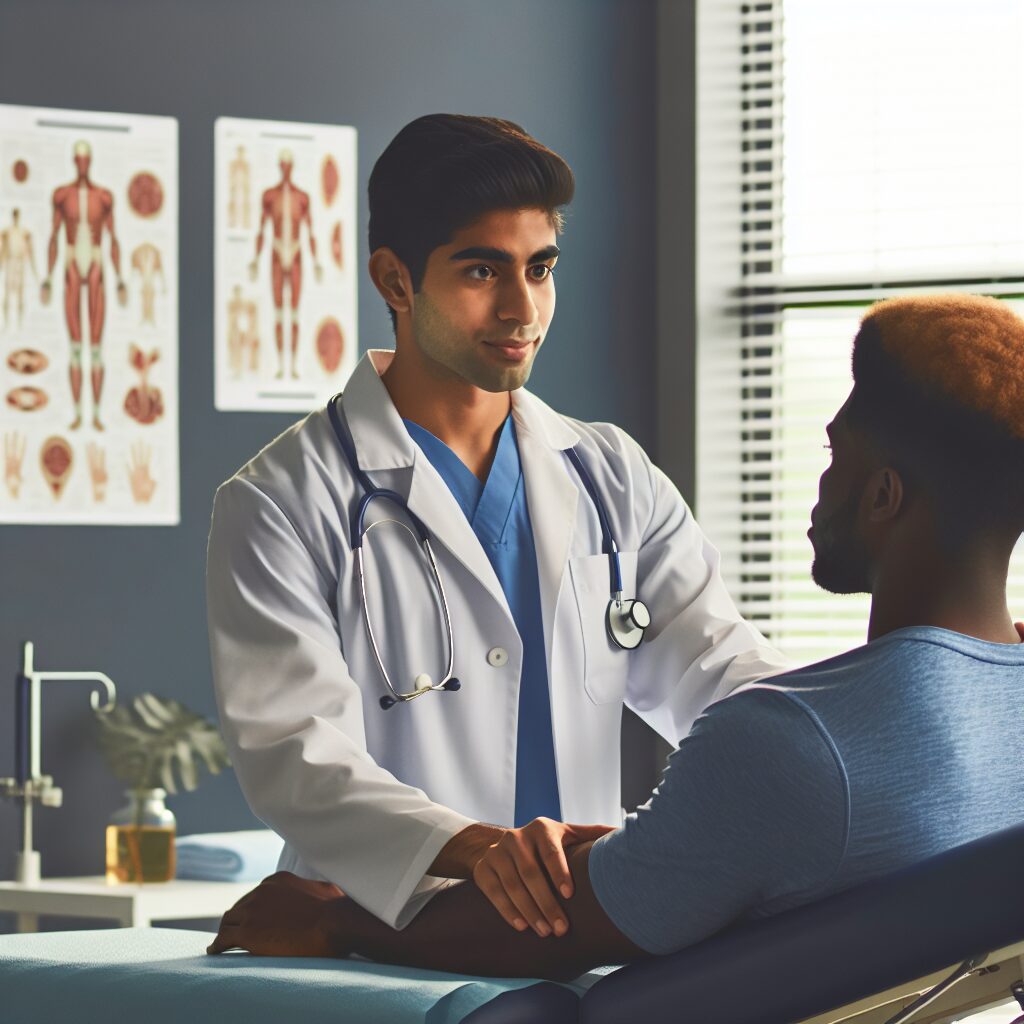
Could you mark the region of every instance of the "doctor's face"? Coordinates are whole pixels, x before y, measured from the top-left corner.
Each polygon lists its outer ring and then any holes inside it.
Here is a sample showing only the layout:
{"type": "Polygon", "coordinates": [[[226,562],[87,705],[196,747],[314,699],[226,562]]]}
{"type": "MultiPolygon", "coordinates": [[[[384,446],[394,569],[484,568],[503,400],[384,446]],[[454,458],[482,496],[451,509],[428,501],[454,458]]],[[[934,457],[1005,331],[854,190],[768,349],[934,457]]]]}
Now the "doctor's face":
{"type": "Polygon", "coordinates": [[[845,413],[849,399],[826,429],[832,461],[820,478],[818,501],[811,513],[811,527],[808,533],[814,552],[811,574],[815,583],[828,592],[839,594],[870,592],[870,558],[859,520],[861,502],[871,471],[866,452],[846,423],[845,413]]]}
{"type": "Polygon", "coordinates": [[[529,377],[535,357],[546,335],[555,308],[555,289],[552,271],[558,256],[555,231],[546,211],[535,209],[491,211],[455,234],[451,242],[430,252],[420,289],[412,299],[412,337],[423,355],[443,371],[488,392],[510,391],[523,386],[529,377]]]}

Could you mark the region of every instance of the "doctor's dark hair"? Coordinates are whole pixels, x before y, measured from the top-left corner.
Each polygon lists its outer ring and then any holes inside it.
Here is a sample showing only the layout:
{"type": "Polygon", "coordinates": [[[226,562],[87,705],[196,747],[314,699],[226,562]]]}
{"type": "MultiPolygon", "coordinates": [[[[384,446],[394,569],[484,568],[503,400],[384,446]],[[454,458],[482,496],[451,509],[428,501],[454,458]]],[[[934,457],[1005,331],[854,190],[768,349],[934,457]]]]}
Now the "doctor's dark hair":
{"type": "Polygon", "coordinates": [[[874,304],[865,315],[854,342],[852,362],[854,386],[847,414],[847,426],[867,441],[877,455],[899,472],[909,490],[922,492],[932,505],[942,542],[958,551],[983,533],[1015,538],[1024,532],[1024,323],[1004,302],[980,296],[953,294],[896,298],[874,304]]]}
{"type": "MultiPolygon", "coordinates": [[[[382,246],[392,249],[408,268],[414,292],[419,291],[430,251],[449,242],[456,232],[490,211],[505,209],[540,209],[546,211],[559,234],[565,224],[559,208],[571,202],[574,192],[574,175],[565,160],[527,134],[518,124],[497,118],[450,114],[430,114],[406,124],[379,157],[369,178],[369,247],[371,254],[382,246]]],[[[388,306],[393,326],[397,325],[395,312],[388,306]]]]}

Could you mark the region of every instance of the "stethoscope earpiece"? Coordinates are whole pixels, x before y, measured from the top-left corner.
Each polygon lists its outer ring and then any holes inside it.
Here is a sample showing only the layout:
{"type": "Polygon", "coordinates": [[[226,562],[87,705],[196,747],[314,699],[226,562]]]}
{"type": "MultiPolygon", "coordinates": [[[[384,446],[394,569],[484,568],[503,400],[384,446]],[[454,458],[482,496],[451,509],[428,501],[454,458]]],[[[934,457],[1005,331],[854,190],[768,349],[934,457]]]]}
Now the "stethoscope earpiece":
{"type": "Polygon", "coordinates": [[[450,691],[456,691],[460,689],[462,684],[460,680],[456,678],[452,678],[442,685],[444,689],[450,691]]]}

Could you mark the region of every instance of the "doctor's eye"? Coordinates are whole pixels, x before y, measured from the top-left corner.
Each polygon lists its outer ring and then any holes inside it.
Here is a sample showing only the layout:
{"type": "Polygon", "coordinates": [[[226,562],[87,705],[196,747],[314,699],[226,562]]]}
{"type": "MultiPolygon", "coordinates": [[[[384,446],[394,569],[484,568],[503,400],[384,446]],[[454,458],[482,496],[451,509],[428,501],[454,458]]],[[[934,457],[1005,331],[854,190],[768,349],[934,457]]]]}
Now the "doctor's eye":
{"type": "Polygon", "coordinates": [[[490,277],[494,275],[494,271],[488,265],[476,265],[467,269],[467,273],[472,279],[481,281],[490,279],[490,277]],[[482,271],[491,276],[479,277],[474,276],[477,271],[482,271]]]}
{"type": "Polygon", "coordinates": [[[537,264],[530,267],[531,271],[541,271],[545,272],[535,276],[534,280],[543,281],[553,277],[555,269],[554,267],[543,264],[537,264]]]}

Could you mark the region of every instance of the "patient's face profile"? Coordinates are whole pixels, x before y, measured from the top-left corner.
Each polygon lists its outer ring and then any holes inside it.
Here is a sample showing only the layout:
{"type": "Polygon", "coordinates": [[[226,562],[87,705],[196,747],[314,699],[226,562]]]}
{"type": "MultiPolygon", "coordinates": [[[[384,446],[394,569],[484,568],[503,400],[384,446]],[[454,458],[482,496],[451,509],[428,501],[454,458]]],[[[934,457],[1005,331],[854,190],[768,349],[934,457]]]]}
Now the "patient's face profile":
{"type": "Polygon", "coordinates": [[[818,501],[811,513],[811,528],[808,532],[814,553],[811,574],[815,583],[826,591],[837,594],[870,592],[869,554],[860,523],[860,507],[871,471],[866,453],[845,420],[849,398],[827,428],[832,460],[820,478],[818,501]]]}

